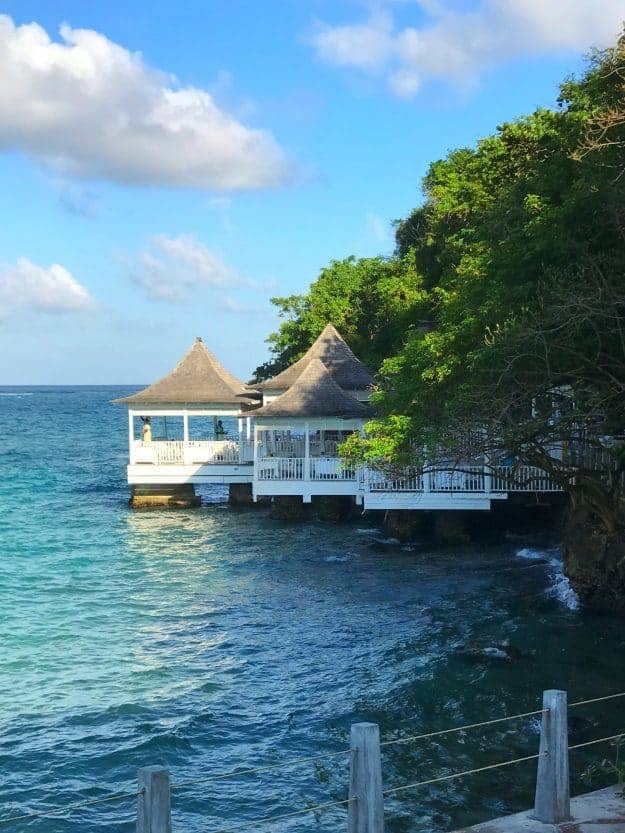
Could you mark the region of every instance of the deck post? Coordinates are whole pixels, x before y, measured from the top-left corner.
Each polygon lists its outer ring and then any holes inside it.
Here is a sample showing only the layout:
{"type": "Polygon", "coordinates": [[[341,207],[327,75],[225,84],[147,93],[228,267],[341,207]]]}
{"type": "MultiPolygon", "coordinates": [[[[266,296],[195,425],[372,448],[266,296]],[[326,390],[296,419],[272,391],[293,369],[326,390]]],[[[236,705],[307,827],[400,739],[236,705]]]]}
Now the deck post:
{"type": "Polygon", "coordinates": [[[183,461],[186,466],[190,463],[189,442],[189,415],[187,411],[183,411],[183,461]]]}
{"type": "Polygon", "coordinates": [[[139,770],[138,777],[139,788],[136,829],[137,833],[171,833],[171,804],[169,771],[161,767],[146,767],[139,770]]]}
{"type": "Polygon", "coordinates": [[[129,423],[128,427],[129,433],[129,463],[132,464],[134,463],[134,411],[131,409],[129,409],[128,414],[129,423]]]}
{"type": "Polygon", "coordinates": [[[548,690],[543,693],[543,709],[538,762],[534,812],[533,817],[546,824],[555,824],[570,819],[570,795],[569,772],[567,716],[567,695],[565,691],[548,690]]]}
{"type": "Polygon", "coordinates": [[[351,748],[348,817],[348,833],[384,833],[384,807],[382,787],[380,742],[378,725],[370,722],[351,725],[350,742],[351,748]]]}
{"type": "Polygon", "coordinates": [[[307,421],[304,426],[305,436],[305,454],[304,465],[303,478],[305,481],[309,481],[311,476],[310,457],[310,445],[309,424],[307,421]]]}
{"type": "Polygon", "coordinates": [[[483,471],[484,481],[484,490],[486,494],[490,494],[492,490],[492,467],[490,461],[490,456],[486,455],[484,463],[483,471]]]}

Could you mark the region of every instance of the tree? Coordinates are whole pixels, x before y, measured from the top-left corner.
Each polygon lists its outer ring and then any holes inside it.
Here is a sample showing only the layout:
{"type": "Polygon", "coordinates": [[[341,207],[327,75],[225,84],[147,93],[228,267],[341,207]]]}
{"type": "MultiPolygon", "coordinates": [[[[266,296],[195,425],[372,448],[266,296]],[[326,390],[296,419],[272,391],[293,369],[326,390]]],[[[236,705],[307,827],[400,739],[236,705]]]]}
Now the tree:
{"type": "Polygon", "coordinates": [[[400,349],[407,334],[426,315],[429,308],[427,295],[422,286],[422,280],[414,265],[414,257],[408,255],[404,257],[358,259],[350,257],[340,261],[335,260],[322,270],[306,295],[272,299],[272,303],[278,308],[280,317],[285,319],[277,331],[267,338],[275,359],[255,370],[255,379],[259,381],[273,375],[299,358],[319,335],[327,323],[333,323],[359,357],[375,371],[382,360],[400,349]]]}

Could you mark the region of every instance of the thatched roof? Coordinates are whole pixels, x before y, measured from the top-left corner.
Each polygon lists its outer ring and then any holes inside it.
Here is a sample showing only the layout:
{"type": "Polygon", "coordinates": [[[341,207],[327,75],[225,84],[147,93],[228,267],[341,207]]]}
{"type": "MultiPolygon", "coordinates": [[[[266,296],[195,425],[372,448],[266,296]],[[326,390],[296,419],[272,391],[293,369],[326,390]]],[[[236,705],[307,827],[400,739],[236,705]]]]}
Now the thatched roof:
{"type": "Polygon", "coordinates": [[[114,400],[114,404],[141,405],[179,405],[183,404],[206,405],[210,404],[233,405],[244,405],[248,403],[248,394],[243,383],[225,369],[199,337],[172,371],[160,380],[133,395],[114,400]]]}
{"type": "Polygon", "coordinates": [[[322,361],[338,385],[347,390],[365,390],[373,385],[373,376],[363,363],[358,359],[332,324],[328,324],[317,339],[302,358],[276,376],[255,386],[259,390],[286,390],[292,386],[312,361],[316,359],[322,361]]]}
{"type": "Polygon", "coordinates": [[[335,417],[347,419],[369,418],[372,414],[371,405],[359,401],[342,389],[334,379],[331,373],[319,359],[313,358],[293,385],[283,394],[253,413],[255,417],[335,417]]]}

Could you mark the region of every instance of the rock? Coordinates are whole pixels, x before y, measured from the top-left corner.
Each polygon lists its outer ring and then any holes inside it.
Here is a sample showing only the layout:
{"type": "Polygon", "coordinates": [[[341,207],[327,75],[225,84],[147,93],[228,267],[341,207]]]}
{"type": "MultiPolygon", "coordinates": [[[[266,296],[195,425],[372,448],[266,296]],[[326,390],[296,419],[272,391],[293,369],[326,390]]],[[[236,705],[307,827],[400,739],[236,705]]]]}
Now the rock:
{"type": "Polygon", "coordinates": [[[508,662],[521,660],[525,656],[520,650],[506,641],[487,643],[483,643],[476,641],[471,641],[455,651],[456,655],[462,658],[477,661],[482,661],[491,659],[508,662]]]}
{"type": "Polygon", "coordinates": [[[600,612],[621,615],[625,615],[625,526],[609,534],[588,511],[571,509],[565,529],[563,545],[564,563],[564,572],[584,607],[600,612]]]}

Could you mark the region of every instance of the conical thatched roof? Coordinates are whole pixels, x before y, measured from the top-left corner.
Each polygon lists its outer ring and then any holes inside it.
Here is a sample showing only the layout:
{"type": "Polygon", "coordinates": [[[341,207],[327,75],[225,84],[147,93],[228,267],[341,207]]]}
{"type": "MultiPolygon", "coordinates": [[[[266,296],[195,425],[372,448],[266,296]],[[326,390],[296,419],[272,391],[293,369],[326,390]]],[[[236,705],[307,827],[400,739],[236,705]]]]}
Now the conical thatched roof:
{"type": "Polygon", "coordinates": [[[359,401],[344,391],[334,380],[330,372],[319,359],[313,358],[293,385],[283,394],[253,413],[255,417],[335,417],[347,419],[367,418],[372,415],[371,405],[359,401]]]}
{"type": "Polygon", "coordinates": [[[312,361],[316,359],[322,361],[336,383],[345,390],[365,390],[373,384],[373,376],[363,363],[358,359],[332,324],[328,324],[320,335],[303,357],[288,368],[276,376],[255,386],[259,390],[286,390],[292,386],[312,361]]]}
{"type": "Polygon", "coordinates": [[[226,370],[199,337],[172,371],[160,380],[133,395],[115,400],[115,404],[141,405],[220,404],[242,405],[247,403],[247,394],[243,383],[226,370]]]}

